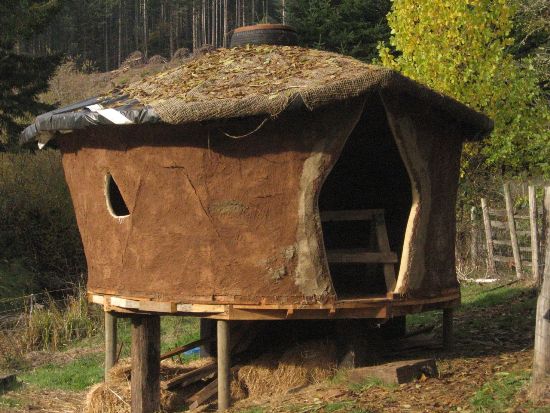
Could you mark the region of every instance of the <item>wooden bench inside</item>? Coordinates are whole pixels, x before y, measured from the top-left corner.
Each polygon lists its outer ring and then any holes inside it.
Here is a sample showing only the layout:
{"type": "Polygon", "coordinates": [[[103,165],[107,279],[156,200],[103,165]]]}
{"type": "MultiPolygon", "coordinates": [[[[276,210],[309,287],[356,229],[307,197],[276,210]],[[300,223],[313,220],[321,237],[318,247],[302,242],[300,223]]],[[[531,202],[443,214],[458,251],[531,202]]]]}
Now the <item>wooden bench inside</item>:
{"type": "Polygon", "coordinates": [[[383,209],[368,209],[364,210],[323,211],[321,213],[321,222],[328,222],[365,221],[373,221],[377,244],[378,252],[368,251],[364,248],[338,249],[330,250],[326,251],[328,263],[347,264],[383,264],[384,274],[387,292],[392,292],[396,286],[395,266],[398,262],[397,254],[391,251],[388,238],[383,209]]]}

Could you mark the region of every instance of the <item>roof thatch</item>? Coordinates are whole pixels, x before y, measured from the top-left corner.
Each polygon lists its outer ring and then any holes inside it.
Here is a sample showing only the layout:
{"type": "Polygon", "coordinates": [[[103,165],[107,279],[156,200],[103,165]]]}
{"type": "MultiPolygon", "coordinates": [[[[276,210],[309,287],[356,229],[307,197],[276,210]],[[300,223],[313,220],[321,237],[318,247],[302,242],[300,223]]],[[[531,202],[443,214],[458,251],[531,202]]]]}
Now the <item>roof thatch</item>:
{"type": "Polygon", "coordinates": [[[178,67],[138,81],[120,89],[115,89],[108,95],[91,100],[43,115],[23,133],[22,141],[28,141],[45,132],[75,129],[94,124],[162,122],[173,124],[180,124],[201,121],[263,115],[275,116],[293,104],[305,105],[309,110],[331,103],[385,90],[412,95],[425,104],[445,112],[463,124],[467,137],[473,139],[486,135],[492,128],[492,122],[487,117],[470,109],[451,98],[427,88],[386,68],[366,64],[352,58],[329,52],[290,46],[259,45],[227,49],[218,49],[189,60],[178,67]],[[116,109],[127,121],[118,122],[105,109],[116,109]],[[69,111],[73,116],[67,116],[69,111]]]}

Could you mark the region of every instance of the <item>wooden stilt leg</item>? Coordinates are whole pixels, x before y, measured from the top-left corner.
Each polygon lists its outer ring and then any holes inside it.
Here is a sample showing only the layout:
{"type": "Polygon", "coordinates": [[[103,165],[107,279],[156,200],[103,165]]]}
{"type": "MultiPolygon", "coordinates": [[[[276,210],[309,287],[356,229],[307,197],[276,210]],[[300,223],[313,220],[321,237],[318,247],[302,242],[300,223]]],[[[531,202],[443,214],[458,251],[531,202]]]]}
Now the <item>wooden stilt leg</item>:
{"type": "Polygon", "coordinates": [[[222,412],[229,408],[230,402],[230,340],[229,321],[225,320],[217,320],[217,350],[218,372],[218,411],[222,412]]]}
{"type": "Polygon", "coordinates": [[[105,312],[105,379],[107,379],[108,371],[114,366],[116,358],[117,340],[117,320],[113,313],[105,312]]]}
{"type": "Polygon", "coordinates": [[[450,308],[445,308],[447,309],[443,309],[443,344],[446,349],[450,350],[453,346],[453,319],[454,309],[450,308]]]}
{"type": "Polygon", "coordinates": [[[131,387],[131,409],[132,413],[154,413],[160,411],[160,316],[137,316],[132,319],[132,354],[131,387]]]}

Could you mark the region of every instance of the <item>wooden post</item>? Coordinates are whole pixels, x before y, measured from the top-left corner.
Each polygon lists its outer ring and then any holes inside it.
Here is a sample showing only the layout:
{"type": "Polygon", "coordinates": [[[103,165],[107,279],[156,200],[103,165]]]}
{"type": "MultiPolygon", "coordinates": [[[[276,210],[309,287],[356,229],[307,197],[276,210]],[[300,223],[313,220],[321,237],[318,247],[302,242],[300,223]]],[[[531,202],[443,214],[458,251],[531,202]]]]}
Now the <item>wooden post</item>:
{"type": "Polygon", "coordinates": [[[471,257],[472,264],[474,268],[477,268],[477,264],[478,260],[477,253],[478,248],[477,245],[477,227],[476,223],[475,214],[476,209],[473,205],[470,210],[471,228],[471,243],[470,247],[471,257]]]}
{"type": "Polygon", "coordinates": [[[487,270],[490,275],[495,275],[496,273],[493,242],[491,226],[490,225],[490,219],[489,215],[487,202],[485,198],[481,198],[481,202],[483,219],[485,232],[487,251],[487,270]]]}
{"type": "Polygon", "coordinates": [[[444,308],[443,311],[443,344],[445,349],[449,350],[453,348],[453,324],[454,308],[444,308]]]}
{"type": "Polygon", "coordinates": [[[529,209],[531,240],[532,274],[535,284],[540,285],[541,281],[540,277],[539,258],[539,241],[538,237],[537,210],[536,193],[535,188],[532,184],[528,187],[529,209]]]}
{"type": "MultiPolygon", "coordinates": [[[[532,393],[535,400],[540,400],[550,392],[550,241],[550,222],[545,224],[546,230],[545,265],[542,285],[537,302],[534,355],[533,372],[532,393]]],[[[544,200],[545,210],[550,211],[550,186],[546,186],[544,200]]],[[[550,221],[550,219],[547,215],[546,219],[550,221]]]]}
{"type": "Polygon", "coordinates": [[[109,370],[114,366],[116,360],[117,344],[117,319],[115,315],[111,312],[104,312],[105,326],[105,362],[104,379],[107,380],[109,370]]]}
{"type": "Polygon", "coordinates": [[[142,316],[136,316],[132,318],[132,349],[131,372],[131,413],[154,413],[160,410],[160,316],[144,315],[142,316]]]}
{"type": "Polygon", "coordinates": [[[522,268],[520,251],[518,242],[517,238],[514,215],[513,208],[512,198],[511,197],[509,183],[505,183],[504,186],[504,194],[506,206],[506,210],[507,218],[511,241],[516,272],[517,278],[522,278],[522,268]]]}
{"type": "Polygon", "coordinates": [[[230,330],[229,321],[225,320],[217,320],[217,350],[218,372],[218,411],[222,412],[228,409],[230,404],[230,330]]]}

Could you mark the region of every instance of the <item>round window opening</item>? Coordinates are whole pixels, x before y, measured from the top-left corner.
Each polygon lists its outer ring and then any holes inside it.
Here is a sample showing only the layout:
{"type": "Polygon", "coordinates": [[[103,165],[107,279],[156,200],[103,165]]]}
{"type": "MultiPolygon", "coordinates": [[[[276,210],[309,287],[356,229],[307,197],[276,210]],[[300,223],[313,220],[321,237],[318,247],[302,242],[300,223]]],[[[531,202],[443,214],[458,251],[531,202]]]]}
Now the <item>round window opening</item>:
{"type": "Polygon", "coordinates": [[[109,172],[106,176],[106,183],[105,192],[107,204],[108,209],[112,216],[116,217],[121,218],[129,216],[129,210],[123,197],[116,182],[109,172]]]}

